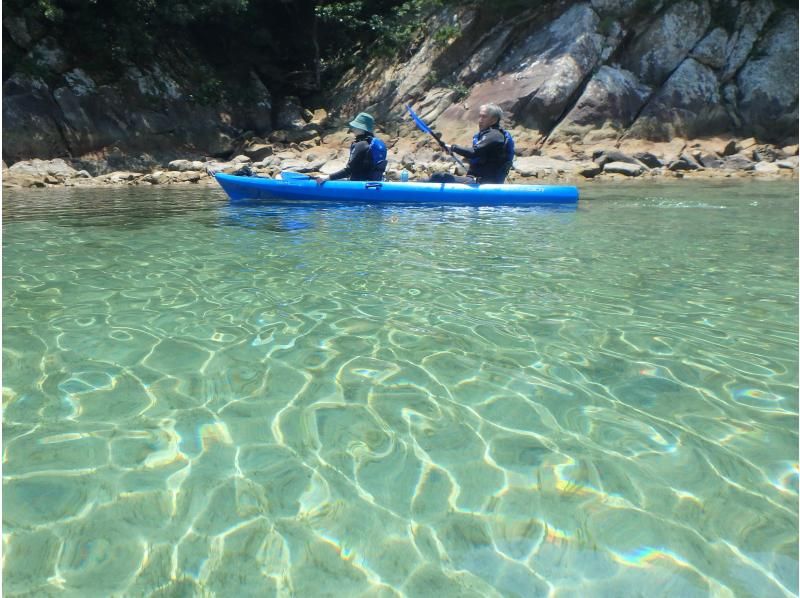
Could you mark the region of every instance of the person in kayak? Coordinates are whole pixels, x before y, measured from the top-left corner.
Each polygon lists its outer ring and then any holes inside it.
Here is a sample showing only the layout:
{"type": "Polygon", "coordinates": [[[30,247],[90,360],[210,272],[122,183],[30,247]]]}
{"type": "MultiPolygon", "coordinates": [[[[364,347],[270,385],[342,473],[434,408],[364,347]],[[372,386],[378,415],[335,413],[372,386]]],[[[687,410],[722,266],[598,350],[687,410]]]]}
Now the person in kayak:
{"type": "Polygon", "coordinates": [[[321,184],[328,180],[348,179],[352,181],[379,181],[383,179],[387,161],[387,149],[385,143],[374,136],[374,119],[370,114],[363,112],[358,114],[354,120],[348,124],[355,135],[355,140],[351,144],[348,162],[345,168],[333,173],[326,179],[322,177],[317,177],[317,183],[321,184]]]}
{"type": "Polygon", "coordinates": [[[491,103],[480,106],[478,122],[479,132],[474,135],[472,147],[468,148],[457,145],[443,144],[447,152],[461,155],[469,160],[469,165],[467,176],[455,176],[448,173],[435,173],[428,179],[432,182],[486,183],[503,184],[513,163],[515,151],[514,141],[510,133],[501,128],[500,124],[503,114],[502,110],[498,105],[491,103]]]}

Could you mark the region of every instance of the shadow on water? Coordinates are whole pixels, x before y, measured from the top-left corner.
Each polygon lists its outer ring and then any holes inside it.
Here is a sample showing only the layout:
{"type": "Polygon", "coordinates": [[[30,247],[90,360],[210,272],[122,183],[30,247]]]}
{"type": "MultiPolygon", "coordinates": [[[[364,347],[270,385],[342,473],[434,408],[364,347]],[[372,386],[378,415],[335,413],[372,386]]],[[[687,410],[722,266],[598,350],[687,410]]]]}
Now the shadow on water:
{"type": "Polygon", "coordinates": [[[574,215],[577,210],[576,205],[562,206],[552,205],[500,206],[479,206],[442,205],[433,206],[408,203],[330,202],[303,202],[279,200],[254,200],[231,203],[220,208],[218,221],[212,226],[227,227],[240,227],[270,231],[292,233],[315,227],[321,221],[328,221],[332,219],[371,218],[394,220],[412,215],[416,218],[440,222],[451,221],[453,217],[472,218],[477,219],[491,215],[492,217],[518,215],[523,213],[549,215],[574,215]]]}

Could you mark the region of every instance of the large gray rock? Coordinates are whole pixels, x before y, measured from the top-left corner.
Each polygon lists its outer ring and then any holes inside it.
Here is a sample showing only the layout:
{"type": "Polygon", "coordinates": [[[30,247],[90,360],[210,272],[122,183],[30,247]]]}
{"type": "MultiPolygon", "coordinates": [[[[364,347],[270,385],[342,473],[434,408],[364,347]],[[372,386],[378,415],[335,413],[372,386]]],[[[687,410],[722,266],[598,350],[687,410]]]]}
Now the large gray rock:
{"type": "Polygon", "coordinates": [[[502,23],[486,36],[486,40],[472,53],[458,74],[458,79],[466,85],[470,85],[474,83],[488,71],[492,69],[498,61],[509,44],[512,33],[514,29],[513,25],[502,23]]]}
{"type": "Polygon", "coordinates": [[[643,34],[636,38],[632,45],[625,53],[622,60],[622,66],[635,74],[648,85],[660,86],[687,56],[708,29],[711,14],[708,0],[680,0],[669,5],[665,12],[656,18],[643,34]]]}
{"type": "Polygon", "coordinates": [[[731,125],[730,119],[721,104],[718,80],[711,69],[689,57],[676,70],[665,84],[647,104],[628,132],[629,137],[644,138],[663,141],[676,137],[692,138],[712,135],[727,130],[731,125]]]}
{"type": "Polygon", "coordinates": [[[625,162],[609,162],[603,166],[603,172],[608,173],[613,173],[622,174],[628,176],[640,176],[645,170],[644,166],[637,164],[633,164],[625,162]]]}
{"type": "Polygon", "coordinates": [[[726,63],[726,53],[729,40],[729,35],[722,27],[715,28],[698,43],[691,51],[690,56],[699,62],[714,69],[720,69],[724,67],[726,63]]]}
{"type": "Polygon", "coordinates": [[[780,171],[780,167],[776,164],[767,162],[758,162],[754,167],[754,172],[761,174],[776,174],[780,171]]]}
{"type": "Polygon", "coordinates": [[[129,124],[117,116],[126,112],[125,100],[111,88],[105,86],[94,92],[82,87],[78,93],[71,87],[58,88],[52,94],[60,109],[61,130],[70,153],[77,156],[117,143],[128,136],[129,124]]]}
{"type": "Polygon", "coordinates": [[[728,170],[736,170],[749,171],[754,169],[755,163],[744,155],[740,154],[735,154],[724,158],[722,168],[728,170]]]}
{"type": "Polygon", "coordinates": [[[277,129],[290,131],[292,130],[299,131],[303,130],[307,123],[304,110],[298,98],[293,96],[286,96],[277,107],[276,120],[277,129]]]}
{"type": "Polygon", "coordinates": [[[687,153],[682,153],[679,157],[668,165],[668,169],[672,171],[689,171],[701,169],[702,167],[692,156],[687,153]]]}
{"type": "Polygon", "coordinates": [[[603,65],[592,78],[575,105],[560,122],[549,138],[555,140],[565,138],[575,134],[582,136],[585,143],[618,137],[632,122],[651,92],[651,88],[641,83],[631,72],[603,65]]]}
{"type": "Polygon", "coordinates": [[[792,156],[792,157],[782,160],[775,162],[776,166],[782,169],[798,169],[798,160],[799,162],[798,156],[792,156]]]}
{"type": "Polygon", "coordinates": [[[738,112],[748,131],[760,139],[780,141],[788,137],[797,137],[798,125],[798,14],[796,10],[785,10],[759,41],[747,62],[736,77],[738,112]]]}
{"type": "Polygon", "coordinates": [[[3,160],[11,163],[37,156],[46,157],[67,155],[68,151],[67,144],[62,134],[59,124],[60,109],[54,100],[46,83],[39,78],[16,74],[10,77],[3,85],[2,116],[3,114],[2,143],[3,160]]]}
{"type": "Polygon", "coordinates": [[[68,178],[78,176],[78,171],[73,168],[62,159],[58,158],[59,159],[47,160],[34,159],[27,161],[18,162],[9,167],[9,173],[34,175],[39,176],[48,176],[46,175],[68,178]]]}
{"type": "Polygon", "coordinates": [[[721,81],[725,82],[732,78],[746,61],[764,26],[769,18],[775,10],[774,0],[748,0],[738,3],[734,12],[736,20],[735,28],[728,42],[726,53],[726,63],[721,74],[721,81]]]}

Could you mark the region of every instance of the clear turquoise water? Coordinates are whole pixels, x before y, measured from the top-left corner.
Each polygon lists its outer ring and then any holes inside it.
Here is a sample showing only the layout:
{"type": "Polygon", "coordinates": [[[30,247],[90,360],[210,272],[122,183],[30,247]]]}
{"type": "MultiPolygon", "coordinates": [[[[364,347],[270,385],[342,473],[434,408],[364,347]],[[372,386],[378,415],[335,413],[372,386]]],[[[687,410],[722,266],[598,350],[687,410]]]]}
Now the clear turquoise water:
{"type": "Polygon", "coordinates": [[[578,210],[257,206],[230,207],[218,189],[139,189],[3,193],[3,583],[4,595],[155,596],[779,596],[796,595],[798,582],[798,203],[796,184],[587,186],[578,210]]]}

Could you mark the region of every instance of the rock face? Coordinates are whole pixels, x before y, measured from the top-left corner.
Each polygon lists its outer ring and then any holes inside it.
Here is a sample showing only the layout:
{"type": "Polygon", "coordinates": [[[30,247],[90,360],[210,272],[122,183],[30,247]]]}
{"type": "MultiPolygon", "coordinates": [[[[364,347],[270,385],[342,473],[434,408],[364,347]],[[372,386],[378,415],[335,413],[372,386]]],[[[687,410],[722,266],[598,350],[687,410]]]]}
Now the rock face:
{"type": "Polygon", "coordinates": [[[651,93],[651,88],[640,82],[630,71],[603,65],[592,78],[575,105],[555,128],[552,137],[559,138],[580,135],[590,142],[606,139],[616,139],[632,122],[651,93]]]}
{"type": "Polygon", "coordinates": [[[545,27],[535,27],[525,33],[521,41],[504,57],[495,70],[496,74],[476,84],[472,89],[466,101],[452,106],[443,113],[442,119],[475,121],[480,104],[494,102],[513,115],[518,123],[542,131],[551,129],[557,122],[572,96],[597,65],[604,48],[604,38],[596,31],[600,19],[588,4],[580,3],[571,7],[545,27]]]}
{"type": "Polygon", "coordinates": [[[756,45],[752,54],[736,77],[736,107],[741,121],[749,123],[753,134],[758,137],[766,139],[778,137],[787,130],[797,130],[798,122],[797,114],[798,98],[798,29],[796,12],[785,10],[774,17],[774,26],[768,29],[756,45]],[[794,112],[786,109],[794,105],[794,112]]]}
{"type": "Polygon", "coordinates": [[[505,127],[533,129],[538,145],[563,141],[570,143],[623,142],[626,138],[659,141],[675,137],[754,136],[764,142],[786,144],[798,142],[798,11],[784,3],[779,10],[776,0],[678,0],[672,3],[655,0],[565,1],[529,9],[514,20],[487,26],[479,8],[456,16],[462,32],[444,47],[425,41],[406,63],[374,61],[367,70],[346,76],[347,102],[334,99],[331,111],[335,115],[371,108],[380,121],[403,117],[403,105],[411,101],[420,115],[449,137],[461,136],[474,129],[479,106],[492,101],[505,109],[505,127]],[[353,83],[358,76],[358,95],[353,83]]]}
{"type": "MultiPolygon", "coordinates": [[[[247,102],[234,103],[209,97],[196,98],[189,83],[172,74],[169,60],[164,64],[152,64],[145,67],[132,66],[111,82],[97,83],[90,74],[70,60],[51,38],[45,38],[34,45],[25,58],[36,66],[37,75],[15,73],[3,83],[3,160],[12,163],[32,157],[66,157],[77,159],[92,153],[184,152],[211,155],[223,155],[232,152],[234,140],[242,132],[248,130],[264,134],[271,130],[272,99],[268,90],[254,73],[241,83],[247,102]]],[[[15,35],[25,41],[24,30],[15,30],[15,35]]]]}

